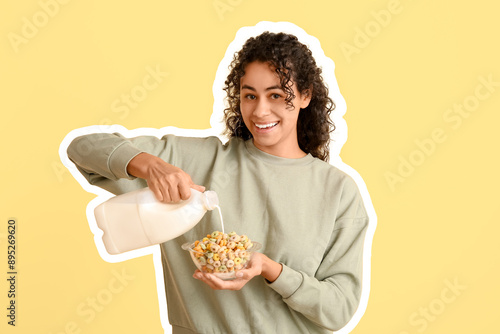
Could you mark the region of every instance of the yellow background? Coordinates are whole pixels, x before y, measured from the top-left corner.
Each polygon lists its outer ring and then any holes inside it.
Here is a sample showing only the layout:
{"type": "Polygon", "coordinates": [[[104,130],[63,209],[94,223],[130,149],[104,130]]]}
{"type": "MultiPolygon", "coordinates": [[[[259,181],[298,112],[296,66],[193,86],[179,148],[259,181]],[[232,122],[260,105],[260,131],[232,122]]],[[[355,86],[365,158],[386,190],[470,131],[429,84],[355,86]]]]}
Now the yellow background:
{"type": "Polygon", "coordinates": [[[500,165],[498,160],[500,89],[497,85],[458,126],[443,119],[454,104],[473,103],[480,76],[500,83],[499,6],[491,0],[463,1],[300,1],[220,0],[228,9],[219,17],[212,0],[194,1],[71,1],[60,6],[54,15],[43,23],[42,4],[54,1],[2,2],[0,39],[1,145],[1,276],[6,276],[7,219],[14,216],[18,221],[18,292],[17,327],[6,326],[7,285],[4,277],[0,284],[1,321],[0,331],[10,333],[70,333],[73,325],[83,333],[162,333],[159,314],[152,257],[148,256],[112,265],[99,258],[85,215],[86,204],[95,196],[86,192],[61,164],[57,149],[68,131],[88,125],[118,123],[128,128],[173,126],[197,129],[208,128],[213,102],[212,85],[218,65],[238,29],[264,21],[290,21],[320,40],[323,50],[336,64],[336,77],[347,105],[348,140],[341,153],[343,161],[358,171],[366,183],[379,218],[373,242],[371,292],[366,313],[352,333],[412,334],[417,333],[497,333],[500,329],[498,318],[500,292],[498,194],[500,165]],[[158,66],[170,75],[128,114],[112,112],[111,103],[141,84],[148,68],[158,66]],[[124,271],[132,278],[90,322],[77,308],[108,288],[114,273],[124,271]],[[43,25],[16,48],[10,40],[16,34],[21,37],[25,18],[43,25]],[[387,180],[388,173],[398,173],[402,160],[412,158],[419,163],[393,186],[387,180]],[[446,137],[424,156],[416,142],[430,140],[434,129],[440,129],[446,137]],[[378,24],[374,12],[393,10],[388,24],[378,24]],[[445,282],[457,282],[464,288],[453,294],[445,282]],[[361,43],[359,33],[370,28],[369,42],[361,43]],[[347,44],[358,49],[349,57],[340,47],[347,44]]]}

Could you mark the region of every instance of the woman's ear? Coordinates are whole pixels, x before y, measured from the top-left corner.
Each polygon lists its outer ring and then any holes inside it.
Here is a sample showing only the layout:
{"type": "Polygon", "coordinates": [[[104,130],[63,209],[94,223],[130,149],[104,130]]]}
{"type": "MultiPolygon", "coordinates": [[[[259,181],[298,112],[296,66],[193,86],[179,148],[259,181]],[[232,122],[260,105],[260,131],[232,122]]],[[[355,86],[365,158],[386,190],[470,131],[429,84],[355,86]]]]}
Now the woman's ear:
{"type": "Polygon", "coordinates": [[[311,100],[312,96],[312,86],[310,89],[306,89],[301,95],[300,93],[300,108],[302,109],[307,108],[311,100]]]}

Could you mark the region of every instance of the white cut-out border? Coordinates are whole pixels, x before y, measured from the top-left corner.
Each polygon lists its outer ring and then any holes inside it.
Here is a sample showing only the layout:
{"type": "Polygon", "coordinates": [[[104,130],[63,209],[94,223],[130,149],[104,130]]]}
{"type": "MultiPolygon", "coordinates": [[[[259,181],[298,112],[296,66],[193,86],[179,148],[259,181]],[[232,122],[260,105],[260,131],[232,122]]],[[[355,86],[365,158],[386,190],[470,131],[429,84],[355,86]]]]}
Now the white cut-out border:
{"type": "Polygon", "coordinates": [[[225,107],[225,93],[222,89],[225,80],[229,72],[229,66],[235,53],[239,51],[248,38],[259,35],[265,31],[290,33],[294,35],[311,50],[318,66],[322,68],[323,79],[329,89],[329,94],[336,106],[332,114],[332,119],[337,129],[331,134],[330,153],[330,164],[338,168],[353,178],[359,189],[369,218],[369,224],[365,239],[363,258],[363,272],[362,293],[359,307],[351,320],[341,329],[335,333],[343,334],[352,331],[359,322],[366,310],[370,289],[371,259],[371,251],[373,238],[377,223],[377,217],[369,194],[366,185],[360,175],[352,168],[344,163],[339,156],[341,149],[347,138],[347,125],[343,117],[346,111],[346,103],[340,92],[334,73],[335,66],[333,60],[325,56],[318,39],[307,34],[304,30],[290,22],[275,22],[261,21],[256,26],[244,27],[239,29],[234,40],[229,45],[223,59],[219,64],[213,86],[214,103],[213,110],[210,120],[211,128],[202,130],[184,129],[171,126],[159,129],[149,128],[141,128],[129,130],[120,125],[95,125],[73,130],[64,138],[59,148],[59,154],[62,162],[74,177],[86,191],[98,195],[87,204],[86,215],[100,256],[107,262],[114,263],[146,255],[153,254],[161,324],[166,333],[171,333],[167,309],[160,249],[158,245],[132,251],[116,255],[111,255],[106,252],[102,239],[102,232],[97,226],[94,214],[94,208],[113,196],[107,191],[96,186],[90,185],[67,156],[67,149],[70,143],[78,136],[93,133],[113,133],[118,132],[127,137],[133,137],[146,135],[160,138],[167,134],[182,136],[199,137],[216,136],[223,142],[228,141],[221,134],[225,126],[223,122],[223,111],[225,107]]]}

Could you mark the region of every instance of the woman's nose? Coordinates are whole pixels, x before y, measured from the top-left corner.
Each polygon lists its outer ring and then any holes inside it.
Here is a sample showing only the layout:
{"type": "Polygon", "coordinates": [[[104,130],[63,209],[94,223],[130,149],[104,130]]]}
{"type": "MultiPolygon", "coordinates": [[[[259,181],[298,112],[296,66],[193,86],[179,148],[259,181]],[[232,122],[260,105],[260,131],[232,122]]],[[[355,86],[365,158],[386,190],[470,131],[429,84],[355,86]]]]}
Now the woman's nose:
{"type": "Polygon", "coordinates": [[[258,117],[263,117],[269,115],[271,112],[271,105],[264,99],[260,99],[257,104],[253,112],[254,115],[258,117]]]}

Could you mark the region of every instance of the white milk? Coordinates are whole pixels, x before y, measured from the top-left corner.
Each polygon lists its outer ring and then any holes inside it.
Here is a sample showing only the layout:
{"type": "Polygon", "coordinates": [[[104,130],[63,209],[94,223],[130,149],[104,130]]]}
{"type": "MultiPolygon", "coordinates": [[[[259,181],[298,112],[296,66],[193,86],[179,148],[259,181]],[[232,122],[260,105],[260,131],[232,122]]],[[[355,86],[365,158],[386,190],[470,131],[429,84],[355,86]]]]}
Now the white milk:
{"type": "Polygon", "coordinates": [[[222,230],[223,235],[224,233],[224,226],[223,219],[220,206],[219,205],[215,205],[215,206],[218,210],[220,218],[222,230]]]}
{"type": "Polygon", "coordinates": [[[165,242],[185,233],[196,225],[207,211],[218,207],[222,224],[222,215],[219,207],[217,194],[212,191],[201,192],[191,189],[191,196],[188,200],[173,204],[159,202],[149,187],[134,191],[116,196],[101,204],[94,211],[98,227],[104,232],[103,242],[109,254],[116,254],[165,242]]]}

